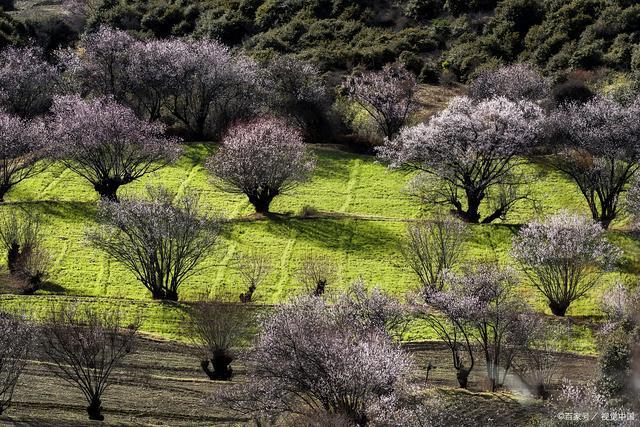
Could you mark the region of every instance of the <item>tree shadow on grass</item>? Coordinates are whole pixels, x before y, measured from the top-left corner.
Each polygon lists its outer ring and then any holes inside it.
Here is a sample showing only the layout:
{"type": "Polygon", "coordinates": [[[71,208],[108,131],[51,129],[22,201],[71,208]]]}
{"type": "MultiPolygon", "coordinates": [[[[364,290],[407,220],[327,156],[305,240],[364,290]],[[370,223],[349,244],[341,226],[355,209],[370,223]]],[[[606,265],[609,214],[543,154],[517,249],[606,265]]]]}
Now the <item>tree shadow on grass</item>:
{"type": "Polygon", "coordinates": [[[11,209],[21,209],[29,213],[37,213],[42,215],[45,222],[50,222],[54,219],[60,219],[66,222],[81,223],[94,222],[97,212],[97,203],[93,202],[65,201],[50,201],[45,200],[41,201],[26,201],[7,203],[2,206],[11,209]]]}

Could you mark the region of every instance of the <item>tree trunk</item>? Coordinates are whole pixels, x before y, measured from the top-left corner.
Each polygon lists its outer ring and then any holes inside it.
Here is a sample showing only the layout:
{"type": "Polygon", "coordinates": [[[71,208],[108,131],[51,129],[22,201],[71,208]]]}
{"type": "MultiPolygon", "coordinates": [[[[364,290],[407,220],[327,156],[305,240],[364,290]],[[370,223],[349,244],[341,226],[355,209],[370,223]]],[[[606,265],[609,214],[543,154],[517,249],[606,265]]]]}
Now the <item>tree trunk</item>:
{"type": "Polygon", "coordinates": [[[483,197],[475,194],[471,194],[467,193],[467,210],[464,212],[462,212],[462,219],[467,222],[472,223],[480,223],[480,217],[479,208],[483,197]]]}
{"type": "Polygon", "coordinates": [[[570,304],[569,302],[560,302],[550,301],[549,303],[549,307],[554,315],[562,317],[564,317],[567,310],[570,304]]]}
{"type": "Polygon", "coordinates": [[[233,375],[233,369],[229,366],[234,359],[224,350],[219,350],[214,353],[212,359],[201,361],[201,366],[203,370],[211,380],[230,381],[233,375]],[[213,370],[209,369],[212,365],[213,370]]]}
{"type": "Polygon", "coordinates": [[[20,245],[15,241],[11,243],[11,244],[8,250],[7,256],[8,262],[8,269],[11,274],[15,274],[17,270],[19,257],[20,257],[20,245]]]}
{"type": "Polygon", "coordinates": [[[550,394],[548,390],[546,388],[544,384],[538,384],[536,387],[536,395],[542,399],[542,400],[546,400],[549,398],[550,394]]]}
{"type": "Polygon", "coordinates": [[[258,194],[248,195],[249,201],[254,207],[257,213],[265,214],[265,215],[269,213],[269,208],[273,198],[277,195],[270,191],[265,191],[258,194]]]}
{"type": "Polygon", "coordinates": [[[327,281],[325,280],[321,280],[316,283],[316,287],[314,291],[314,296],[320,296],[324,294],[327,283],[327,281]]]}
{"type": "Polygon", "coordinates": [[[0,187],[0,203],[4,203],[4,197],[11,187],[7,185],[3,185],[1,186],[0,187]]]}
{"type": "Polygon", "coordinates": [[[166,290],[163,288],[154,288],[156,287],[152,288],[152,298],[157,300],[174,301],[178,301],[178,296],[177,291],[170,290],[166,290]]]}
{"type": "Polygon", "coordinates": [[[93,397],[88,407],[87,408],[87,412],[89,416],[89,419],[94,420],[103,421],[104,417],[101,413],[101,402],[99,398],[97,397],[93,397]]]}
{"type": "Polygon", "coordinates": [[[111,180],[103,181],[94,184],[94,188],[96,192],[100,195],[101,199],[105,201],[109,201],[118,202],[117,191],[121,184],[115,181],[111,180]]]}
{"type": "Polygon", "coordinates": [[[458,371],[456,376],[459,384],[460,388],[466,389],[468,385],[468,378],[470,374],[471,370],[472,369],[460,368],[458,371]]]}

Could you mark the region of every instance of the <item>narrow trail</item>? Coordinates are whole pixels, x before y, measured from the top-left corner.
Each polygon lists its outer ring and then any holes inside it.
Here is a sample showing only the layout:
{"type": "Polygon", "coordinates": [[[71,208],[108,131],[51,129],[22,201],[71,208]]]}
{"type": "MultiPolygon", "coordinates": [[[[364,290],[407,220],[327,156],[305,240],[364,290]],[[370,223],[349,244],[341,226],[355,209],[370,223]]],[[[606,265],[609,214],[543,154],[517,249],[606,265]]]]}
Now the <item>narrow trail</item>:
{"type": "Polygon", "coordinates": [[[359,179],[360,167],[363,162],[359,159],[354,159],[351,163],[349,178],[346,189],[347,196],[343,204],[339,209],[340,212],[346,213],[348,209],[354,198],[353,191],[359,179]]]}
{"type": "Polygon", "coordinates": [[[71,171],[67,168],[64,168],[57,177],[49,182],[41,192],[40,195],[41,197],[46,195],[61,182],[62,178],[67,175],[68,171],[69,173],[71,171]]]}
{"type": "Polygon", "coordinates": [[[290,261],[293,249],[297,241],[298,231],[292,228],[290,232],[290,237],[283,251],[281,256],[279,265],[280,275],[279,279],[276,285],[276,291],[277,299],[275,300],[280,300],[283,296],[287,282],[288,276],[286,272],[288,271],[287,265],[290,261]]]}

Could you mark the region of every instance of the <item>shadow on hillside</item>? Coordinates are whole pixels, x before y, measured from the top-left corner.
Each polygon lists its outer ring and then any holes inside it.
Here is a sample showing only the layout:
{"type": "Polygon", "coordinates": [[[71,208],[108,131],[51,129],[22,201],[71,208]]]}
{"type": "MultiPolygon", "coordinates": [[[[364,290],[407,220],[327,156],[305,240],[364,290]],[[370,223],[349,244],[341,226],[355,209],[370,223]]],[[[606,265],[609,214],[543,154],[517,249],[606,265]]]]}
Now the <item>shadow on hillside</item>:
{"type": "Polygon", "coordinates": [[[277,236],[289,235],[292,231],[296,231],[296,238],[300,241],[307,241],[331,250],[366,251],[377,251],[381,248],[396,247],[399,241],[399,235],[383,225],[383,223],[375,221],[345,220],[334,220],[330,219],[316,220],[307,220],[292,219],[288,220],[276,220],[271,222],[272,226],[268,228],[268,232],[277,236]]]}
{"type": "Polygon", "coordinates": [[[5,206],[14,208],[23,209],[29,212],[38,213],[44,216],[49,222],[52,218],[63,219],[68,222],[81,223],[94,220],[97,213],[97,203],[93,202],[67,201],[36,200],[34,201],[25,201],[6,203],[5,206]]]}
{"type": "Polygon", "coordinates": [[[345,182],[348,182],[350,174],[350,163],[353,158],[344,154],[334,153],[333,152],[321,151],[316,154],[316,167],[313,173],[313,179],[324,179],[341,180],[345,182]]]}

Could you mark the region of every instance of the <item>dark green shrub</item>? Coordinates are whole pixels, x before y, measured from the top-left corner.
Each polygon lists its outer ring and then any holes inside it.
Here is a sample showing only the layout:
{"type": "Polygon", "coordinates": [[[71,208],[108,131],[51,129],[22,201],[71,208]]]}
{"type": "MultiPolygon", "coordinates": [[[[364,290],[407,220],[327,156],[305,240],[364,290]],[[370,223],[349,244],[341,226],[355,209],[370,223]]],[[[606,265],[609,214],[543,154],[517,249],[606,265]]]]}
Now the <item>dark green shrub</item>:
{"type": "Polygon", "coordinates": [[[409,0],[405,6],[404,11],[407,16],[418,21],[430,19],[434,18],[441,14],[443,10],[444,4],[444,0],[409,0]]]}

